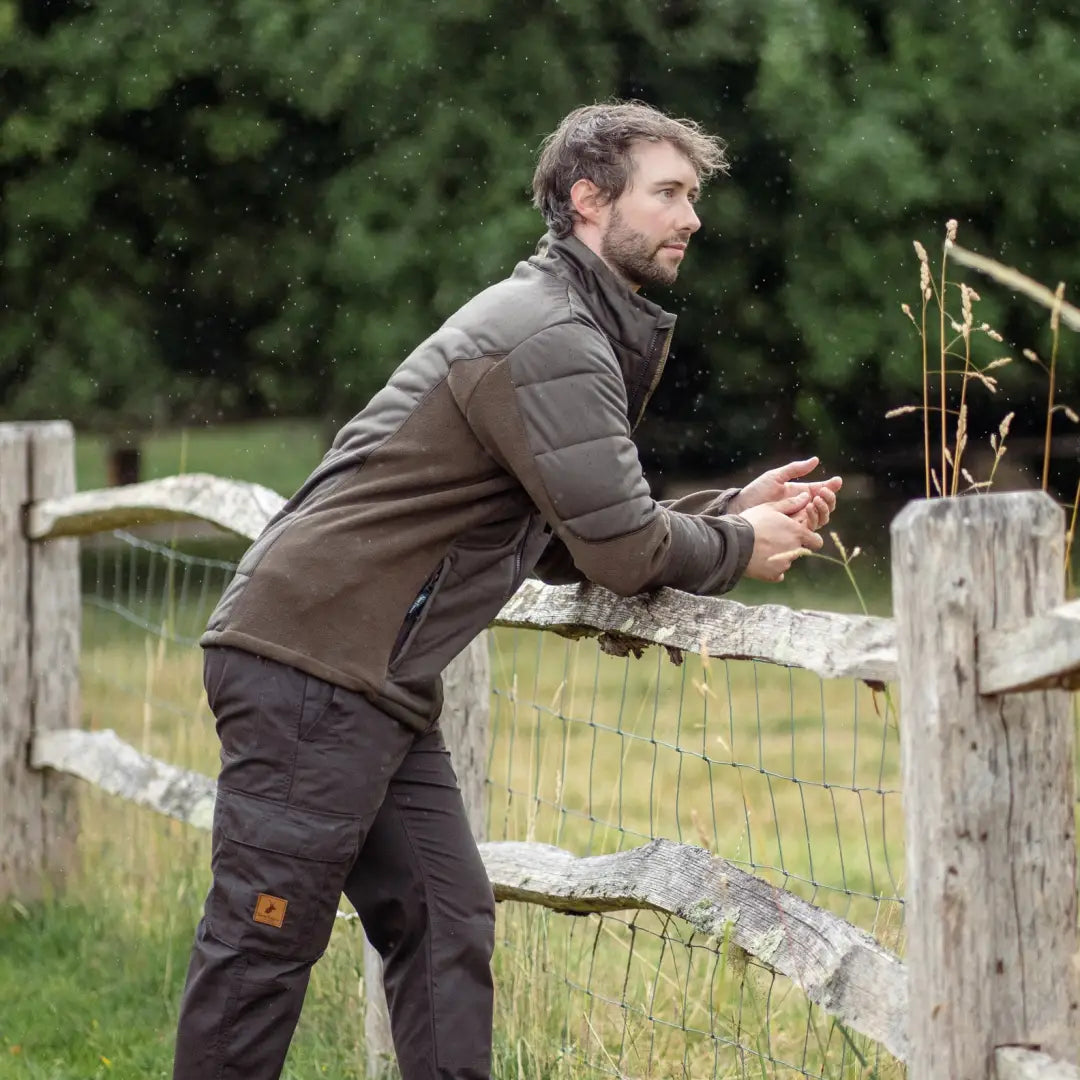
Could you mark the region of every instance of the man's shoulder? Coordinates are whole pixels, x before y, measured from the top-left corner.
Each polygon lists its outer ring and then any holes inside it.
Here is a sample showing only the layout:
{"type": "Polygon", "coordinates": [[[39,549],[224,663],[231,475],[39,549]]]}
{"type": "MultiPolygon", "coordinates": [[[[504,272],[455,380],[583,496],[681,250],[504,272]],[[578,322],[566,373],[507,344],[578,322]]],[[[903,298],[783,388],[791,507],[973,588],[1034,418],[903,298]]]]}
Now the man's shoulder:
{"type": "Polygon", "coordinates": [[[580,327],[583,332],[597,332],[598,328],[567,282],[538,268],[529,262],[520,262],[510,276],[482,290],[447,319],[443,329],[461,332],[476,342],[481,352],[507,354],[524,342],[558,326],[580,327]]]}

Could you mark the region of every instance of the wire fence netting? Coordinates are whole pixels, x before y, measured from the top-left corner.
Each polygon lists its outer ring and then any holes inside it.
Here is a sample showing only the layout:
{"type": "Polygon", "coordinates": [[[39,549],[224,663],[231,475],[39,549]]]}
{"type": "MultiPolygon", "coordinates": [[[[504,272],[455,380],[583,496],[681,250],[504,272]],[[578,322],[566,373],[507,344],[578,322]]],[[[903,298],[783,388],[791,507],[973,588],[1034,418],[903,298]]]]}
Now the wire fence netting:
{"type": "MultiPolygon", "coordinates": [[[[658,647],[638,658],[609,656],[592,639],[570,640],[538,631],[497,629],[491,632],[492,689],[488,838],[551,843],[580,856],[622,851],[661,837],[705,849],[863,928],[892,951],[903,952],[902,829],[896,716],[889,696],[860,683],[822,680],[807,671],[686,654],[677,665],[658,647]]],[[[837,1023],[784,978],[725,938],[704,935],[678,918],[647,911],[575,917],[520,903],[504,903],[499,909],[496,1036],[502,1075],[656,1077],[895,1077],[904,1071],[881,1047],[837,1023]]],[[[199,635],[236,565],[215,547],[189,543],[160,528],[155,535],[104,534],[82,544],[83,608],[82,690],[88,726],[109,728],[161,759],[214,775],[218,747],[202,691],[199,635]]]]}
{"type": "MultiPolygon", "coordinates": [[[[888,695],[852,681],[824,681],[809,672],[760,663],[724,661],[686,655],[675,665],[663,648],[650,648],[641,658],[606,656],[595,640],[573,640],[517,629],[493,634],[493,730],[490,761],[490,838],[549,842],[581,856],[621,851],[659,836],[706,849],[866,930],[895,952],[902,946],[902,815],[898,791],[899,745],[894,711],[888,695]]],[[[789,982],[731,943],[702,935],[682,920],[648,911],[574,918],[514,903],[504,915],[500,945],[515,993],[523,999],[546,994],[550,1036],[579,1069],[616,1076],[900,1076],[903,1068],[881,1048],[835,1022],[789,982]]],[[[513,993],[499,1007],[515,1008],[513,993]]]]}

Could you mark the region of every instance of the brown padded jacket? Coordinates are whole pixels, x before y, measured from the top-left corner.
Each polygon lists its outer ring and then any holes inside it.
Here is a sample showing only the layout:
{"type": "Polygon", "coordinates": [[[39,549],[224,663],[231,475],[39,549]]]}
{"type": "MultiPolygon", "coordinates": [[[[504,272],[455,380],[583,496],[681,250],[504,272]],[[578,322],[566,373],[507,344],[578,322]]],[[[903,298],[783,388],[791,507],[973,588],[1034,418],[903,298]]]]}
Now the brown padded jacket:
{"type": "Polygon", "coordinates": [[[669,586],[700,594],[725,591],[743,574],[753,548],[753,529],[743,518],[722,513],[734,492],[705,491],[663,506],[651,498],[631,435],[663,371],[675,319],[626,287],[580,240],[548,237],[507,279],[479,293],[410,354],[363,410],[343,427],[321,463],[247,551],[209,622],[201,644],[232,646],[279,661],[371,698],[385,712],[419,731],[431,727],[441,708],[441,671],[493,618],[530,571],[554,584],[590,580],[624,596],[669,586]]]}

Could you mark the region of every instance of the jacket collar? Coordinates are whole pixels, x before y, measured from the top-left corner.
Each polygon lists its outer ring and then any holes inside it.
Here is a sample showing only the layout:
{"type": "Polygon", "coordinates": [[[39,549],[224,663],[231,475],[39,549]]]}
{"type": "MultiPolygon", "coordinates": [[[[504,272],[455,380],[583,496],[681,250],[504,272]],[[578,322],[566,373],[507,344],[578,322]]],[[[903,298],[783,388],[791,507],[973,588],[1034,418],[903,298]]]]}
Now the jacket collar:
{"type": "Polygon", "coordinates": [[[591,315],[611,342],[622,369],[628,392],[628,415],[632,426],[636,426],[661,375],[665,364],[676,317],[627,287],[589,247],[572,235],[558,239],[549,231],[541,239],[529,262],[537,268],[566,280],[580,296],[591,315]]]}

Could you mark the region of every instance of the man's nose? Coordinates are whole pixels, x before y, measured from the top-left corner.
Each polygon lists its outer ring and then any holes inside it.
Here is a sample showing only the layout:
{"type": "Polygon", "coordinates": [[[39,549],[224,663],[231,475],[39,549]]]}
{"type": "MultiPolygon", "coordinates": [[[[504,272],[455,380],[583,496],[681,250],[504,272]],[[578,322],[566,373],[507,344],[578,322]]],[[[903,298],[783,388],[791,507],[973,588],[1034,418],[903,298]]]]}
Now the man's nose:
{"type": "Polygon", "coordinates": [[[682,227],[687,230],[692,234],[699,230],[701,226],[701,222],[697,214],[693,204],[687,201],[685,214],[682,227]]]}

